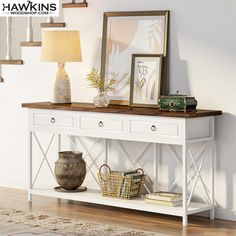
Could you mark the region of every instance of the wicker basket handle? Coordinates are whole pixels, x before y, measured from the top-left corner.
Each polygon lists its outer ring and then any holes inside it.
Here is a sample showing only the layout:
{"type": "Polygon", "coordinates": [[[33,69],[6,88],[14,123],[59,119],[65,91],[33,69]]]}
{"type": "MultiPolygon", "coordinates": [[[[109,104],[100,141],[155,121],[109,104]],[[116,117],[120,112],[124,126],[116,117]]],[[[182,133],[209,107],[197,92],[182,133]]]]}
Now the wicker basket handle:
{"type": "Polygon", "coordinates": [[[99,168],[99,172],[101,175],[101,171],[103,167],[107,167],[109,170],[110,173],[111,171],[110,167],[106,164],[104,164],[99,168]]]}
{"type": "Polygon", "coordinates": [[[103,179],[101,171],[103,167],[107,167],[109,170],[110,173],[111,171],[110,167],[106,164],[103,164],[99,169],[100,178],[105,182],[110,180],[110,176],[109,174],[109,179],[103,179]]]}
{"type": "Polygon", "coordinates": [[[141,171],[144,176],[144,172],[142,168],[137,168],[139,169],[136,169],[135,173],[141,171]]]}

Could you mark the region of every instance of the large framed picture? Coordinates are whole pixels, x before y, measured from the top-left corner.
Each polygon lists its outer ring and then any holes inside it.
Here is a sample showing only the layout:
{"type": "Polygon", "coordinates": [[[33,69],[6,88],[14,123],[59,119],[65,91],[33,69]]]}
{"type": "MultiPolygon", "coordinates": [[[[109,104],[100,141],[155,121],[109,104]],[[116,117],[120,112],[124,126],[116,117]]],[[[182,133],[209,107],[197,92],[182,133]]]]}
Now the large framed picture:
{"type": "Polygon", "coordinates": [[[162,55],[157,54],[133,54],[132,57],[131,81],[130,90],[130,106],[153,107],[158,107],[158,102],[160,97],[160,93],[162,85],[162,55]]]}
{"type": "MultiPolygon", "coordinates": [[[[108,12],[104,13],[102,50],[101,71],[101,76],[103,77],[104,81],[114,79],[116,82],[114,94],[110,94],[112,104],[129,105],[129,99],[131,71],[130,70],[131,66],[132,54],[163,54],[162,66],[164,67],[162,69],[164,80],[163,84],[166,80],[167,73],[168,47],[168,31],[169,11],[146,11],[142,12],[108,12]]],[[[160,94],[165,95],[165,83],[160,94]]]]}

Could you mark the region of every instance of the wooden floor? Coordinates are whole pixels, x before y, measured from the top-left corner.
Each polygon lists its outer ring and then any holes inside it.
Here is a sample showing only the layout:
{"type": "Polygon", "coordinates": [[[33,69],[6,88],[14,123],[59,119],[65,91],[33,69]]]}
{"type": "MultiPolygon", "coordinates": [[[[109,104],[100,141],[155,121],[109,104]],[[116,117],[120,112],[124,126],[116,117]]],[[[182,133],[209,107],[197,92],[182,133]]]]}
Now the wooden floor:
{"type": "Polygon", "coordinates": [[[189,225],[187,228],[183,228],[181,224],[181,218],[155,214],[123,209],[90,204],[78,203],[78,202],[62,200],[60,201],[57,199],[43,197],[33,196],[33,201],[30,205],[27,200],[27,191],[4,188],[0,188],[0,207],[16,208],[22,210],[30,210],[37,212],[49,213],[53,215],[75,218],[110,224],[120,225],[138,229],[162,233],[167,235],[186,236],[191,235],[202,236],[200,235],[209,236],[223,236],[225,235],[236,236],[236,222],[217,220],[211,221],[207,218],[196,216],[191,216],[189,220],[189,225]]]}

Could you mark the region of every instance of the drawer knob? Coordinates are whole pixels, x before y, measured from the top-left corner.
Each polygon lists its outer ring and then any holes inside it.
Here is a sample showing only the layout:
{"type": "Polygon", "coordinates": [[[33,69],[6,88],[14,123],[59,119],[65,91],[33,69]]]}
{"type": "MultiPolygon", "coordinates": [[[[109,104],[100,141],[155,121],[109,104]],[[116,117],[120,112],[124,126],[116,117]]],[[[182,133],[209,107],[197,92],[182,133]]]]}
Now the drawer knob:
{"type": "Polygon", "coordinates": [[[53,125],[56,121],[55,118],[51,118],[51,122],[53,125]]]}
{"type": "Polygon", "coordinates": [[[98,124],[99,127],[103,127],[104,125],[102,121],[101,120],[98,124]]]}
{"type": "Polygon", "coordinates": [[[156,131],[157,129],[155,125],[152,125],[151,127],[151,131],[156,131]]]}

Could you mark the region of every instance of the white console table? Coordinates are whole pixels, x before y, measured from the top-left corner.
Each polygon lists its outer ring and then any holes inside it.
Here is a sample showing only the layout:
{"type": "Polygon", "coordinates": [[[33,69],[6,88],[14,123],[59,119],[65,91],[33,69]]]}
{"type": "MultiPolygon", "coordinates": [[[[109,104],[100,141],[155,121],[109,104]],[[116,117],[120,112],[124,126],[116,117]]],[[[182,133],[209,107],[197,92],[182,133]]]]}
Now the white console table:
{"type": "MultiPolygon", "coordinates": [[[[143,211],[179,216],[183,218],[183,225],[186,226],[188,215],[210,210],[210,218],[214,219],[214,117],[223,113],[219,111],[198,110],[197,112],[184,113],[180,112],[164,112],[151,108],[137,108],[121,106],[110,106],[107,108],[96,108],[91,104],[74,103],[67,105],[54,105],[45,101],[44,103],[33,103],[23,104],[22,106],[29,109],[29,184],[28,199],[32,202],[32,194],[91,203],[126,208],[143,211]],[[153,146],[153,156],[156,161],[153,168],[156,175],[153,185],[153,189],[157,191],[158,175],[159,144],[163,144],[167,145],[178,163],[182,166],[182,184],[183,202],[182,206],[176,207],[159,206],[145,203],[143,198],[132,200],[125,200],[112,198],[102,197],[100,192],[96,190],[90,189],[82,193],[61,193],[57,192],[53,189],[40,189],[34,188],[34,184],[37,178],[43,163],[46,162],[50,168],[53,175],[54,173],[48,161],[47,156],[48,149],[45,153],[37,137],[36,132],[47,132],[53,135],[48,147],[49,148],[55,135],[58,135],[60,141],[61,135],[66,135],[69,139],[73,136],[100,138],[104,140],[104,147],[107,148],[107,143],[110,139],[117,140],[126,140],[151,143],[153,146]],[[36,176],[32,176],[32,150],[33,148],[32,141],[34,137],[37,142],[44,157],[36,176]],[[196,185],[198,181],[201,181],[206,196],[208,200],[206,203],[195,203],[191,201],[196,185]],[[201,175],[202,166],[205,158],[210,158],[211,162],[211,170],[209,170],[210,182],[210,186],[206,184],[201,175]],[[189,145],[195,143],[203,143],[202,147],[196,155],[193,154],[189,145]],[[178,157],[178,153],[170,146],[177,145],[182,146],[182,156],[178,157]],[[194,169],[196,175],[191,177],[188,174],[188,169],[194,169]],[[191,191],[188,191],[188,183],[192,183],[191,191]]],[[[105,156],[104,163],[108,161],[108,151],[105,156]]]]}

